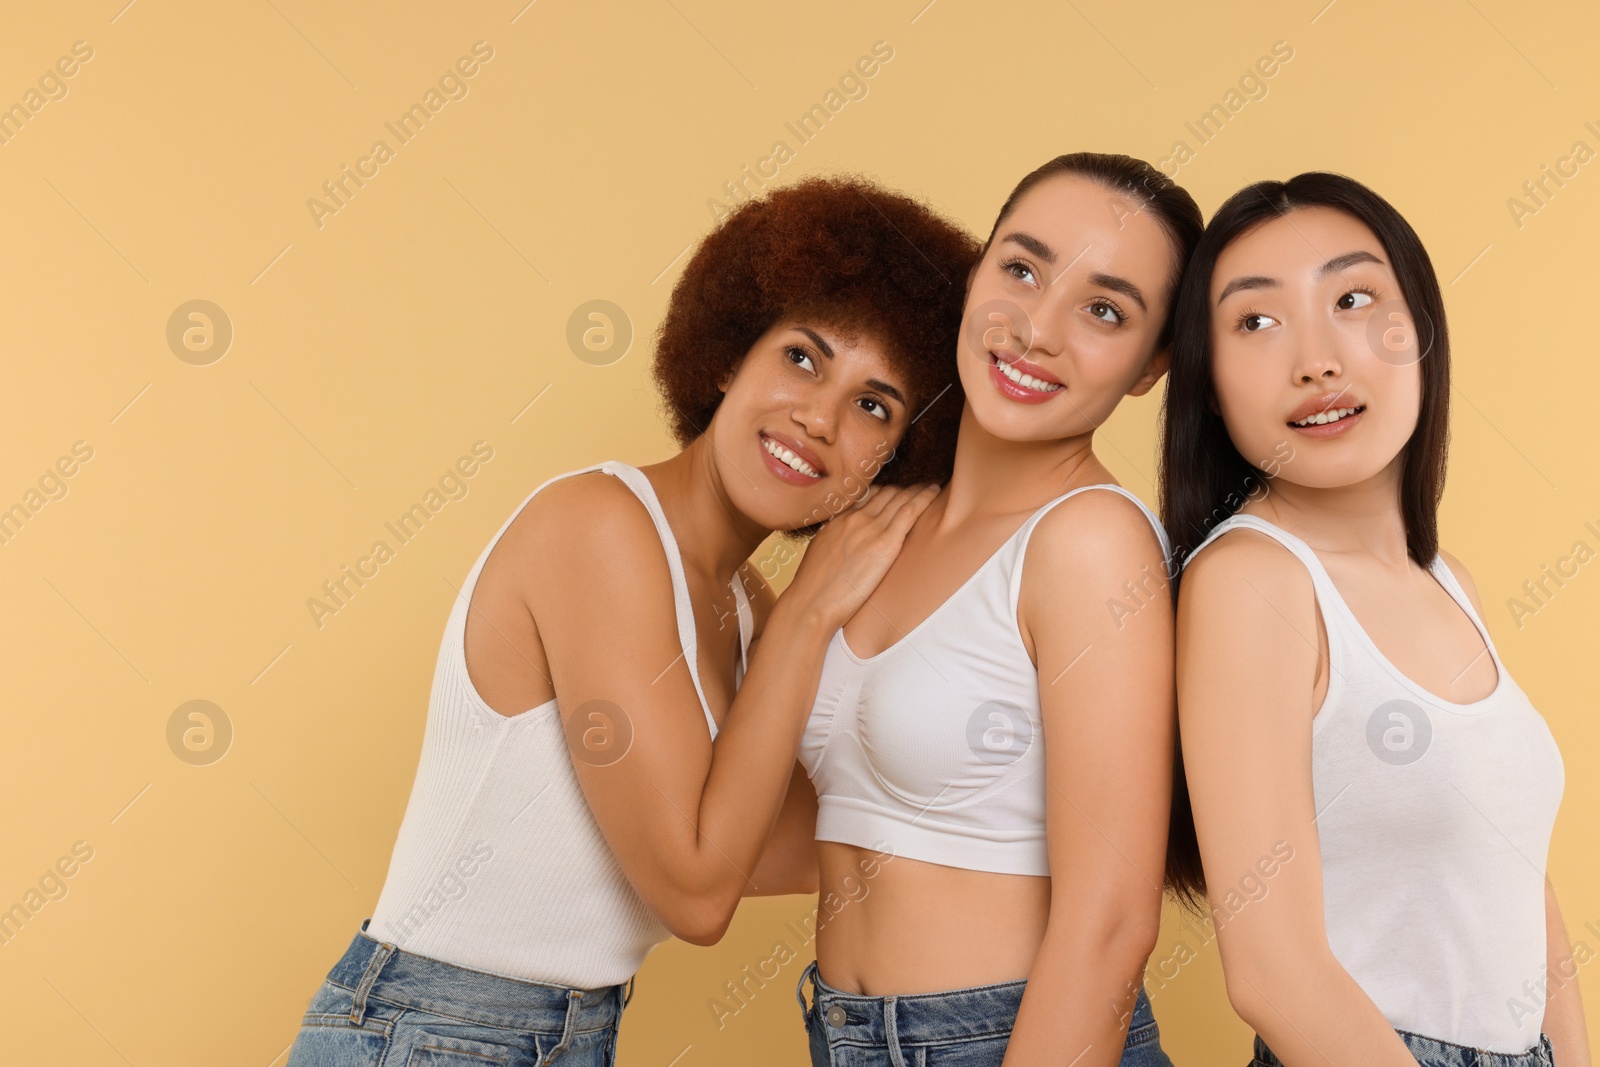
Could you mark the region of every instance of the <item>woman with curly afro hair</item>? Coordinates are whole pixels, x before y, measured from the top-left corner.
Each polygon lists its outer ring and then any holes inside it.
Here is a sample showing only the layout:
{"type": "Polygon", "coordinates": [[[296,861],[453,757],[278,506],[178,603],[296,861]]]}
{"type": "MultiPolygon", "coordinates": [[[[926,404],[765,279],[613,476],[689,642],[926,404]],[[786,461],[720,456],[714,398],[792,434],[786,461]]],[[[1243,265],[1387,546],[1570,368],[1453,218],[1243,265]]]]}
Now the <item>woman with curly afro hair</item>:
{"type": "Polygon", "coordinates": [[[675,288],[658,339],[654,371],[681,452],[640,468],[614,459],[555,476],[534,489],[485,548],[467,575],[444,630],[417,775],[378,904],[312,999],[289,1065],[408,1063],[407,1057],[593,1066],[614,1063],[618,1022],[645,954],[671,934],[701,946],[720,940],[742,896],[815,891],[814,795],[795,757],[830,638],[876,585],[949,470],[961,396],[954,356],[965,282],[977,255],[977,240],[917,202],[855,178],[809,180],[742,205],[702,242],[675,288]],[[780,599],[746,561],[773,530],[811,537],[802,563],[780,599]]]}

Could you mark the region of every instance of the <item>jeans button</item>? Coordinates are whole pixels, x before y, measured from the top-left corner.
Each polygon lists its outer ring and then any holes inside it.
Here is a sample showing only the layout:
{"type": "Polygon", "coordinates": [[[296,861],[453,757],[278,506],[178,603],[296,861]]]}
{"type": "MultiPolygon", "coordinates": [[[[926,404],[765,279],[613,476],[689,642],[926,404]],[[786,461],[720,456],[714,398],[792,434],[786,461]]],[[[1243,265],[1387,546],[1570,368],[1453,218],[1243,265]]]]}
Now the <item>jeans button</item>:
{"type": "Polygon", "coordinates": [[[842,1006],[836,1005],[832,1005],[827,1011],[825,1015],[826,1021],[829,1026],[833,1028],[842,1028],[846,1021],[846,1013],[842,1006]]]}

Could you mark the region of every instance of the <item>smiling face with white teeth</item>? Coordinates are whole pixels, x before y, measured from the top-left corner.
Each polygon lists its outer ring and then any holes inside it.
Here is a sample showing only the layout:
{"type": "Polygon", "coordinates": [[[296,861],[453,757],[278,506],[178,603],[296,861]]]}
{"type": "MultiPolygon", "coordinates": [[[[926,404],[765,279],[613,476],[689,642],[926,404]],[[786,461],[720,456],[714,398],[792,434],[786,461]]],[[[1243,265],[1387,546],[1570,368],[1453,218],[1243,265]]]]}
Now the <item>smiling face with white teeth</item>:
{"type": "Polygon", "coordinates": [[[1172,280],[1177,274],[1174,243],[1156,216],[1133,199],[1080,175],[1064,174],[1045,179],[1022,196],[1001,221],[970,279],[957,361],[970,412],[987,432],[1009,441],[1057,440],[1089,433],[1106,420],[1124,396],[1147,393],[1165,371],[1167,354],[1156,347],[1172,296],[1172,280]]]}
{"type": "Polygon", "coordinates": [[[733,504],[744,516],[770,529],[794,529],[823,519],[840,510],[838,502],[858,499],[893,454],[914,413],[909,408],[911,388],[878,339],[869,332],[846,330],[802,316],[778,321],[757,340],[738,367],[720,383],[724,396],[707,430],[724,487],[733,504]]]}
{"type": "Polygon", "coordinates": [[[1416,330],[1382,243],[1369,227],[1344,211],[1320,206],[1297,209],[1245,232],[1219,254],[1211,283],[1212,374],[1218,411],[1239,454],[1249,459],[1284,454],[1285,443],[1294,451],[1275,476],[1298,486],[1329,488],[1355,484],[1384,472],[1398,479],[1402,451],[1417,425],[1422,393],[1416,330]]]}

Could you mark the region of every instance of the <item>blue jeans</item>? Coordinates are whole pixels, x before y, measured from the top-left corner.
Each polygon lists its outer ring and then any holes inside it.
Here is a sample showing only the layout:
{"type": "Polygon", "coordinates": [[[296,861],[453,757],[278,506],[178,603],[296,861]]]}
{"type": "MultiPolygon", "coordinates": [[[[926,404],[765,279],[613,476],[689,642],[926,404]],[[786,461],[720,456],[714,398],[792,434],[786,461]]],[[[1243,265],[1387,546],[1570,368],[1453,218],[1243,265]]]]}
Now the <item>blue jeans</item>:
{"type": "Polygon", "coordinates": [[[616,1059],[617,1027],[632,990],[619,985],[582,991],[484,973],[398,950],[367,935],[368,918],[312,998],[286,1067],[529,1067],[613,1067],[616,1059]]]}
{"type": "MultiPolygon", "coordinates": [[[[840,992],[820,980],[815,961],[803,972],[796,990],[808,1035],[812,1067],[1000,1067],[1023,995],[1026,980],[933,993],[878,997],[840,992]],[[809,979],[813,984],[812,1006],[807,1010],[802,989],[809,979]]],[[[1122,1067],[1173,1067],[1160,1045],[1158,1029],[1144,988],[1140,989],[1130,1021],[1121,1062],[1122,1067]]]]}
{"type": "MultiPolygon", "coordinates": [[[[1401,1030],[1396,1030],[1408,1049],[1422,1067],[1552,1067],[1553,1062],[1551,1046],[1546,1035],[1540,1035],[1538,1044],[1521,1053],[1495,1053],[1441,1041],[1401,1030]]],[[[1254,1056],[1249,1067],[1283,1067],[1258,1034],[1254,1040],[1254,1056]]]]}

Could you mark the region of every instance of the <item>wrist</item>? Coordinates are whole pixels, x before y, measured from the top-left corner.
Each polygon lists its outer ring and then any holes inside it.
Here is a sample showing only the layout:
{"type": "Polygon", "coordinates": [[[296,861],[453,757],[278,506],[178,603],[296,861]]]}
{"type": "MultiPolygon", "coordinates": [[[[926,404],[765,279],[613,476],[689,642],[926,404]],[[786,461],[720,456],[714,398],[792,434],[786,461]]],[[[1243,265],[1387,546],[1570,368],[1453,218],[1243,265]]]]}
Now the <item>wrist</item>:
{"type": "Polygon", "coordinates": [[[782,636],[778,642],[792,648],[797,643],[825,643],[842,624],[814,602],[798,600],[785,595],[778,598],[768,619],[762,636],[764,641],[778,631],[782,636]]]}

